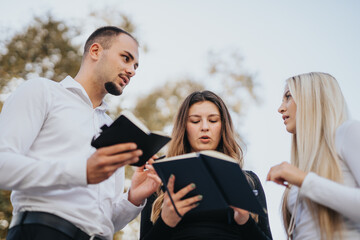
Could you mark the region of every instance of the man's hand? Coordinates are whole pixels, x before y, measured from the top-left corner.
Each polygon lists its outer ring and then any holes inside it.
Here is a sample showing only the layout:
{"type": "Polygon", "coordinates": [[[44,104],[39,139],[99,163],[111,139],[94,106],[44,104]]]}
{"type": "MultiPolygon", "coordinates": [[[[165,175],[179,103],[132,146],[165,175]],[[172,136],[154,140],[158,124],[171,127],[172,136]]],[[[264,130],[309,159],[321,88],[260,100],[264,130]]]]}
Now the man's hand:
{"type": "Polygon", "coordinates": [[[87,184],[96,184],[101,182],[107,179],[119,168],[129,164],[135,163],[140,159],[138,157],[142,155],[142,151],[137,149],[136,144],[132,143],[126,143],[122,144],[117,144],[112,146],[100,148],[88,159],[87,164],[87,184]]]}
{"type": "Polygon", "coordinates": [[[160,187],[161,181],[156,172],[151,164],[154,162],[154,157],[149,160],[146,165],[137,167],[132,179],[131,185],[128,196],[128,200],[134,205],[138,206],[144,202],[144,200],[152,194],[160,187]]]}
{"type": "Polygon", "coordinates": [[[284,162],[271,168],[267,176],[267,181],[272,181],[278,184],[288,187],[288,183],[296,186],[301,187],[302,184],[307,174],[301,170],[287,162],[284,162]]]}

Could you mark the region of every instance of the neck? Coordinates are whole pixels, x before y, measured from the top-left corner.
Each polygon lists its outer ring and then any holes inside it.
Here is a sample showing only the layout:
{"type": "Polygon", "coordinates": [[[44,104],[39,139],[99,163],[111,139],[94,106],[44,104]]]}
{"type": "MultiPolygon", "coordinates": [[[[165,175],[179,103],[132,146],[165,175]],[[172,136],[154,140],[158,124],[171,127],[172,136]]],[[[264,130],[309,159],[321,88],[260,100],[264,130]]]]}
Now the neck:
{"type": "Polygon", "coordinates": [[[92,103],[93,107],[94,108],[95,108],[101,105],[102,101],[106,94],[105,89],[104,91],[104,86],[99,86],[98,82],[94,77],[94,75],[90,74],[86,74],[86,71],[84,71],[80,69],[80,70],[74,79],[82,85],[89,97],[92,103]]]}

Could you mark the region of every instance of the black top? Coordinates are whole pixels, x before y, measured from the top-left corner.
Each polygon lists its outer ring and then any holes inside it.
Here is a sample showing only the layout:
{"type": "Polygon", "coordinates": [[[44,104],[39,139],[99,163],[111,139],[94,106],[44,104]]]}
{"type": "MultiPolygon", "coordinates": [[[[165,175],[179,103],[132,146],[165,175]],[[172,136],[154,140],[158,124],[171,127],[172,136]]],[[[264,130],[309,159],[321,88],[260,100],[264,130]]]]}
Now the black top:
{"type": "MultiPolygon", "coordinates": [[[[176,227],[172,228],[166,225],[160,216],[154,225],[150,220],[152,205],[157,196],[154,194],[149,197],[146,205],[141,214],[140,237],[141,240],[149,240],[153,239],[160,240],[178,240],[182,239],[190,240],[194,239],[199,240],[203,239],[209,240],[213,239],[236,240],[243,240],[247,239],[252,240],[272,239],[267,213],[265,218],[259,215],[259,220],[257,223],[250,217],[248,221],[243,225],[238,225],[233,218],[234,213],[232,209],[203,212],[192,213],[191,211],[186,214],[176,227]]],[[[265,195],[261,183],[256,174],[250,171],[246,171],[252,179],[254,183],[254,187],[258,192],[257,199],[264,209],[267,209],[265,195]]]]}

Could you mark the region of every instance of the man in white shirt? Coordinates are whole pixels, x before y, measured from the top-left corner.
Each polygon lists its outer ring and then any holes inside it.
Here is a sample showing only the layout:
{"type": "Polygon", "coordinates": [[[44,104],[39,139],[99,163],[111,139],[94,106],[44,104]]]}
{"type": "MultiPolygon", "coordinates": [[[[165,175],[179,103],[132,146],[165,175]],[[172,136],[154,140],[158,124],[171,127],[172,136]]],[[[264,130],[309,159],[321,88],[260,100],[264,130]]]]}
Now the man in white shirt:
{"type": "Polygon", "coordinates": [[[113,122],[106,113],[107,106],[103,99],[107,93],[120,96],[134,74],[139,64],[138,43],[130,34],[116,27],[108,26],[96,30],[88,39],[85,45],[81,67],[75,78],[69,76],[59,83],[42,78],[29,80],[20,86],[6,101],[0,115],[0,188],[12,190],[13,217],[7,239],[11,240],[20,239],[38,240],[43,239],[112,239],[114,232],[119,230],[139,214],[145,203],[145,199],[157,189],[160,183],[153,170],[145,171],[143,167],[139,167],[134,174],[129,191],[124,194],[124,166],[136,162],[142,153],[134,143],[119,144],[95,150],[90,144],[92,137],[99,133],[101,126],[113,122]]]}

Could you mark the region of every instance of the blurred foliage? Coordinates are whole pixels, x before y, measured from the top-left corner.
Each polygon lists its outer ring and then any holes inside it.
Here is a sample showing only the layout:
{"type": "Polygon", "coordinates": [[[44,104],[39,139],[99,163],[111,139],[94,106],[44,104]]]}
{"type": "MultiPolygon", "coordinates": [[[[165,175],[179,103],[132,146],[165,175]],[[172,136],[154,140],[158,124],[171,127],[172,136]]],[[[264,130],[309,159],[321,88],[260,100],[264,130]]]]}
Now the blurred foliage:
{"type": "Polygon", "coordinates": [[[12,37],[10,41],[6,43],[6,53],[0,56],[0,90],[13,78],[20,78],[27,79],[36,76],[45,77],[56,81],[60,81],[68,75],[74,76],[79,68],[81,60],[81,55],[79,52],[79,47],[72,44],[71,39],[80,31],[70,31],[69,27],[64,22],[55,20],[50,16],[44,19],[35,18],[34,22],[23,32],[19,33],[12,37]]]}
{"type": "Polygon", "coordinates": [[[8,226],[6,225],[10,224],[10,220],[12,215],[12,205],[8,202],[10,202],[10,191],[6,191],[2,190],[0,192],[0,235],[0,240],[5,239],[8,230],[8,226]]]}
{"type": "Polygon", "coordinates": [[[208,71],[210,75],[209,77],[213,82],[217,82],[221,83],[221,87],[217,93],[221,96],[225,96],[224,97],[229,108],[231,110],[237,115],[241,115],[245,108],[246,104],[249,99],[259,103],[259,99],[255,91],[258,84],[255,81],[255,77],[253,74],[247,73],[243,66],[243,58],[239,51],[234,51],[234,49],[228,49],[230,50],[216,51],[218,52],[213,51],[209,53],[209,67],[208,71]]]}
{"type": "Polygon", "coordinates": [[[154,90],[147,95],[138,99],[137,104],[134,110],[134,114],[142,120],[146,124],[149,129],[157,131],[161,131],[167,126],[171,124],[173,119],[175,116],[178,108],[184,98],[192,92],[205,89],[203,85],[187,79],[182,80],[177,82],[172,81],[167,83],[163,86],[154,90]]]}

